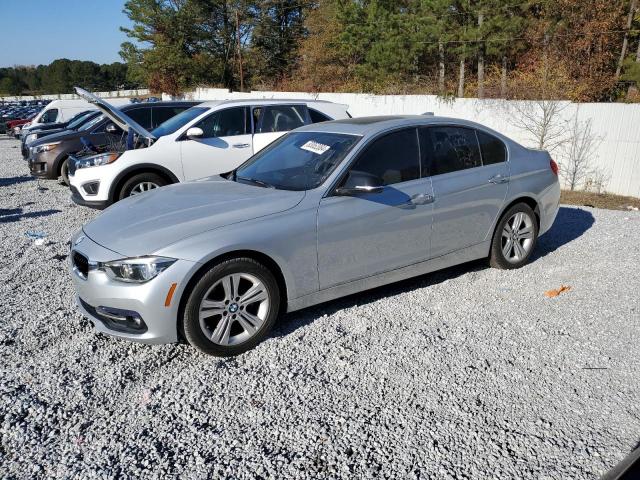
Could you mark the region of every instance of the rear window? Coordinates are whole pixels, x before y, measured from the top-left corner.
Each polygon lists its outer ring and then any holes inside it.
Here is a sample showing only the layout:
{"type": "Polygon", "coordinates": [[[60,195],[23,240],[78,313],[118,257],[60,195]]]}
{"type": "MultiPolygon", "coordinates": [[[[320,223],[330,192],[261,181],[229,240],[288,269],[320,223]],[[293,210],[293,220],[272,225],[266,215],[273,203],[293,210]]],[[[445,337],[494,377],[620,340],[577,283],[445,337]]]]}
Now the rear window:
{"type": "Polygon", "coordinates": [[[475,131],[469,128],[449,126],[420,128],[420,138],[423,170],[432,175],[444,174],[482,166],[480,151],[475,131]]]}
{"type": "Polygon", "coordinates": [[[308,109],[310,117],[312,123],[318,123],[327,121],[331,121],[332,119],[326,115],[316,110],[310,108],[308,109]]]}
{"type": "Polygon", "coordinates": [[[483,165],[487,165],[505,162],[507,156],[506,147],[502,141],[494,136],[481,131],[477,129],[477,134],[482,156],[483,165]]]}

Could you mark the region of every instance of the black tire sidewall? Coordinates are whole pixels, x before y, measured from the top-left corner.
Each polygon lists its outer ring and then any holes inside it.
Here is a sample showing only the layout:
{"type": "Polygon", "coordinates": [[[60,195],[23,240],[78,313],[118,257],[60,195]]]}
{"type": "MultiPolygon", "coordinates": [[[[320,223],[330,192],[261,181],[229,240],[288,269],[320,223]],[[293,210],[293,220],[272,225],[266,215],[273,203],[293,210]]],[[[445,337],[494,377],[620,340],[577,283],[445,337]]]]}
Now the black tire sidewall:
{"type": "Polygon", "coordinates": [[[60,168],[61,176],[62,180],[65,185],[69,186],[70,184],[68,176],[68,163],[69,159],[68,157],[63,160],[60,168]]]}
{"type": "Polygon", "coordinates": [[[267,336],[278,316],[280,303],[280,293],[276,279],[270,271],[258,262],[248,258],[238,258],[225,261],[216,265],[202,275],[190,292],[185,305],[181,326],[187,342],[204,353],[216,356],[232,356],[240,354],[253,348],[267,336]],[[199,322],[199,307],[206,292],[215,282],[226,275],[235,273],[247,273],[258,277],[268,290],[270,297],[270,303],[268,315],[259,331],[247,341],[239,345],[229,346],[218,345],[210,341],[202,331],[199,322]]]}
{"type": "Polygon", "coordinates": [[[130,178],[126,180],[120,189],[118,196],[118,199],[121,200],[130,196],[131,190],[138,184],[144,182],[150,182],[154,183],[160,187],[167,185],[167,181],[161,176],[155,173],[151,172],[145,172],[134,175],[130,178]]]}
{"type": "Polygon", "coordinates": [[[514,205],[504,212],[495,229],[492,241],[490,255],[490,265],[495,268],[504,269],[516,269],[521,267],[529,261],[537,245],[539,229],[537,218],[532,208],[525,203],[519,203],[514,205]],[[527,213],[533,221],[534,231],[533,245],[525,258],[519,262],[513,263],[508,261],[503,254],[501,245],[502,231],[506,222],[515,214],[519,212],[527,213]]]}

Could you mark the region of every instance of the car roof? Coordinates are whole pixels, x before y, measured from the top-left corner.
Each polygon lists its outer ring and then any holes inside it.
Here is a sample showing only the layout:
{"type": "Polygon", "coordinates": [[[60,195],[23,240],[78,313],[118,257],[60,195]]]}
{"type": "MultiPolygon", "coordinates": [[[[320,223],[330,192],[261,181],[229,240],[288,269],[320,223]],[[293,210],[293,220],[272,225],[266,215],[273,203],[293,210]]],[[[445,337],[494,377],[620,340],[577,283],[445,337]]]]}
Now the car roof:
{"type": "Polygon", "coordinates": [[[132,109],[147,108],[160,107],[158,106],[179,107],[183,106],[190,107],[195,106],[200,103],[196,101],[159,101],[157,102],[150,102],[132,103],[128,104],[118,107],[121,111],[127,111],[132,109]]]}
{"type": "Polygon", "coordinates": [[[209,101],[203,102],[200,106],[212,108],[221,105],[259,105],[282,104],[309,104],[318,103],[331,104],[335,103],[325,100],[286,98],[275,99],[261,98],[249,98],[247,99],[238,99],[214,101],[209,101]]]}
{"type": "Polygon", "coordinates": [[[426,115],[410,115],[378,116],[360,117],[330,121],[308,125],[298,128],[297,131],[308,131],[341,133],[365,136],[389,129],[423,125],[446,124],[453,124],[473,128],[479,128],[487,131],[494,132],[492,130],[484,126],[474,122],[457,118],[434,116],[430,114],[426,115]]]}

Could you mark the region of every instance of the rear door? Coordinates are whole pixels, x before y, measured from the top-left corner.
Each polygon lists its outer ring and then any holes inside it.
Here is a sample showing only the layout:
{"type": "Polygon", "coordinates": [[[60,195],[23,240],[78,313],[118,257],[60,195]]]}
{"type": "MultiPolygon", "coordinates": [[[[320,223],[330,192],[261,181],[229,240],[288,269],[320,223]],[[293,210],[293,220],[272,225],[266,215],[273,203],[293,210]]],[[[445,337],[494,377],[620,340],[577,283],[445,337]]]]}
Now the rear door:
{"type": "Polygon", "coordinates": [[[501,210],[507,194],[509,178],[509,172],[506,148],[500,140],[493,136],[470,128],[452,125],[424,127],[420,129],[420,136],[423,167],[431,176],[435,200],[431,251],[433,258],[483,242],[487,238],[496,217],[501,210]]]}
{"type": "Polygon", "coordinates": [[[307,106],[303,104],[279,104],[277,105],[254,106],[252,110],[252,115],[255,131],[253,147],[254,153],[259,151],[287,132],[307,124],[311,123],[307,106]]]}
{"type": "Polygon", "coordinates": [[[193,126],[203,129],[204,135],[197,139],[190,139],[184,136],[180,139],[180,148],[184,174],[187,181],[212,175],[227,172],[239,166],[253,154],[252,146],[253,142],[251,130],[250,111],[249,107],[231,107],[213,112],[193,126]]]}

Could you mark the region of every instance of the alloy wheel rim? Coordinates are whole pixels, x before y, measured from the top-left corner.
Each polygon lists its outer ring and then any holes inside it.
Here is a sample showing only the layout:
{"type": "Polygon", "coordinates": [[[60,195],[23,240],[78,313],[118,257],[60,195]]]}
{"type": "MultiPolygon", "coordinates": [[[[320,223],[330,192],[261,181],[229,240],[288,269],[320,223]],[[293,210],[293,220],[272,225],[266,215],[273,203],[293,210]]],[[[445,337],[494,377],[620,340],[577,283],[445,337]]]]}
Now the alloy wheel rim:
{"type": "Polygon", "coordinates": [[[506,260],[511,263],[516,263],[525,259],[532,249],[534,238],[534,226],[532,218],[526,213],[522,212],[518,212],[511,216],[504,226],[501,237],[501,246],[502,252],[506,260]]]}
{"type": "Polygon", "coordinates": [[[199,306],[199,322],[202,331],[211,342],[218,345],[227,346],[237,345],[245,342],[251,338],[259,331],[266,320],[269,312],[270,302],[269,294],[263,282],[255,276],[247,273],[237,273],[227,275],[218,280],[207,290],[199,306]]]}
{"type": "Polygon", "coordinates": [[[152,189],[158,188],[158,185],[152,182],[140,182],[133,187],[130,194],[132,196],[137,195],[143,193],[152,189]]]}

